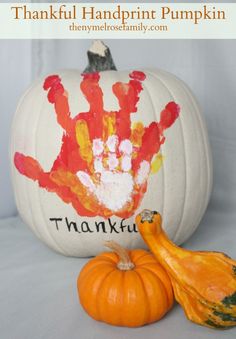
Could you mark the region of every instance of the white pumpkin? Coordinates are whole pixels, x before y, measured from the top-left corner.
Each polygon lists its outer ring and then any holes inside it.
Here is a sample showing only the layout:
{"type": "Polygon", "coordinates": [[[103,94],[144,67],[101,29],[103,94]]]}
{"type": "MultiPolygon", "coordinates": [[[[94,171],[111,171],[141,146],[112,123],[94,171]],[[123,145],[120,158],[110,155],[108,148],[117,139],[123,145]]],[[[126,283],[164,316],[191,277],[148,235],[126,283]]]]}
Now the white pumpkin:
{"type": "Polygon", "coordinates": [[[182,243],[194,232],[200,221],[208,204],[212,183],[212,164],[206,127],[195,99],[187,86],[173,75],[161,70],[142,70],[142,72],[124,72],[108,71],[95,75],[81,76],[81,72],[76,70],[65,70],[54,76],[36,81],[23,97],[17,109],[13,123],[11,145],[12,178],[18,210],[23,219],[40,239],[53,249],[66,255],[81,257],[95,255],[104,249],[103,244],[105,240],[112,239],[129,248],[145,247],[134,223],[135,215],[143,209],[157,210],[162,214],[164,228],[170,237],[178,244],[182,243]],[[102,92],[104,108],[102,107],[102,92]]]}

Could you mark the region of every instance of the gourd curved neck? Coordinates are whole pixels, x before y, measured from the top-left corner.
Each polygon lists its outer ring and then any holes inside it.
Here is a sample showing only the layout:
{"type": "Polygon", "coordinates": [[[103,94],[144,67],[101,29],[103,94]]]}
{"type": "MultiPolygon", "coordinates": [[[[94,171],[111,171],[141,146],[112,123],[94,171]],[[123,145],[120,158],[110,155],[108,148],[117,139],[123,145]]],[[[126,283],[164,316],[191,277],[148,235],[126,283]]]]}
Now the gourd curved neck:
{"type": "Polygon", "coordinates": [[[149,239],[148,244],[151,250],[155,255],[158,259],[161,264],[168,270],[169,266],[173,268],[178,259],[181,259],[187,256],[188,256],[188,251],[177,246],[170,240],[168,238],[165,232],[163,230],[159,233],[154,235],[155,234],[148,235],[149,239]]]}

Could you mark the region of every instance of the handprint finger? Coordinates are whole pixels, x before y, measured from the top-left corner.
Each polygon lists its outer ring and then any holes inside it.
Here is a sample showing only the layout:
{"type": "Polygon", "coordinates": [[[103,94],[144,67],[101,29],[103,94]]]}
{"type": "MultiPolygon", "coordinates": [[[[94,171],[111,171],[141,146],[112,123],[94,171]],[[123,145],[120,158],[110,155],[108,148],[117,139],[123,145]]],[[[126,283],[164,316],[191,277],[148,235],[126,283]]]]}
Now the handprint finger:
{"type": "Polygon", "coordinates": [[[165,107],[165,108],[160,114],[160,119],[159,126],[160,126],[162,131],[163,131],[171,126],[179,116],[180,109],[179,105],[174,102],[169,102],[165,107]]]}
{"type": "Polygon", "coordinates": [[[40,176],[43,172],[43,170],[37,160],[29,156],[25,156],[24,154],[17,152],[16,152],[14,156],[14,163],[19,172],[24,175],[32,179],[33,180],[39,180],[40,176]]]}
{"type": "Polygon", "coordinates": [[[121,169],[126,172],[130,171],[132,166],[131,160],[131,156],[127,155],[125,155],[122,157],[121,164],[121,169]]]}
{"type": "Polygon", "coordinates": [[[88,165],[90,166],[92,162],[93,159],[92,146],[90,139],[88,127],[86,121],[82,120],[78,120],[76,123],[76,128],[75,126],[76,132],[76,139],[79,146],[79,151],[81,156],[83,160],[87,161],[88,165]]]}
{"type": "Polygon", "coordinates": [[[137,112],[137,104],[139,100],[139,95],[143,88],[140,81],[144,80],[146,76],[143,72],[134,71],[129,75],[131,79],[128,83],[124,83],[118,82],[114,84],[112,88],[114,93],[117,98],[119,103],[120,109],[117,113],[116,122],[116,132],[120,139],[122,140],[126,138],[130,138],[131,132],[131,125],[130,114],[137,112]]]}
{"type": "Polygon", "coordinates": [[[132,161],[132,168],[136,174],[138,170],[142,161],[145,160],[148,162],[151,162],[153,155],[159,151],[160,147],[160,135],[158,125],[156,122],[152,122],[147,128],[146,126],[144,133],[142,137],[142,143],[138,151],[137,157],[132,161]]]}
{"type": "Polygon", "coordinates": [[[47,96],[50,103],[54,104],[56,115],[57,113],[57,120],[63,129],[69,133],[71,131],[73,122],[72,121],[70,114],[70,112],[67,93],[61,83],[61,79],[60,77],[56,75],[52,75],[52,76],[47,77],[45,81],[43,86],[44,90],[49,90],[47,96]]]}
{"type": "Polygon", "coordinates": [[[99,173],[101,174],[104,170],[104,169],[102,161],[102,157],[96,157],[94,160],[94,171],[95,173],[99,173]]]}
{"type": "Polygon", "coordinates": [[[112,152],[116,152],[116,151],[118,144],[118,139],[117,135],[113,135],[115,134],[111,135],[110,135],[107,140],[106,145],[109,151],[112,152]]]}
{"type": "Polygon", "coordinates": [[[144,160],[145,161],[142,161],[135,177],[135,183],[141,186],[143,184],[147,181],[150,170],[150,166],[149,162],[144,160]]]}
{"type": "Polygon", "coordinates": [[[85,96],[90,106],[89,111],[86,115],[86,120],[88,124],[91,138],[95,139],[96,138],[102,138],[103,134],[103,128],[104,130],[103,121],[104,112],[103,103],[103,92],[99,84],[100,77],[99,73],[93,73],[91,74],[87,73],[83,75],[83,80],[80,85],[81,90],[85,96]]]}
{"type": "Polygon", "coordinates": [[[122,140],[119,146],[119,148],[120,152],[127,155],[131,155],[133,151],[133,146],[130,140],[128,139],[124,139],[126,140],[122,140]]]}
{"type": "Polygon", "coordinates": [[[77,176],[82,184],[86,187],[92,192],[94,192],[96,188],[96,187],[91,178],[90,175],[83,171],[78,171],[77,174],[77,176]]]}
{"type": "Polygon", "coordinates": [[[108,155],[107,164],[110,171],[111,171],[115,170],[118,165],[119,165],[119,161],[116,155],[117,154],[111,153],[108,155]]]}
{"type": "Polygon", "coordinates": [[[102,154],[104,150],[104,145],[102,140],[100,139],[95,139],[93,140],[92,151],[94,156],[97,156],[102,154]]]}

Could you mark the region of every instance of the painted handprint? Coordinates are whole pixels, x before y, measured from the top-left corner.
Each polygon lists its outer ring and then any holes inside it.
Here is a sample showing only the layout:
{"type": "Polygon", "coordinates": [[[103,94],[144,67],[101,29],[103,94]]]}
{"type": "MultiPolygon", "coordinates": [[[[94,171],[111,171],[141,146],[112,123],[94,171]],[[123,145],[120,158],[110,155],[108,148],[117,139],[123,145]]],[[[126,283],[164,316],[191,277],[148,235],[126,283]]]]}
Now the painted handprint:
{"type": "Polygon", "coordinates": [[[86,171],[78,171],[77,175],[79,179],[96,197],[101,203],[112,211],[120,211],[131,199],[132,193],[135,185],[138,188],[146,181],[151,167],[147,161],[142,162],[135,178],[131,173],[133,146],[129,139],[122,140],[120,144],[117,135],[110,135],[104,145],[101,139],[96,139],[93,141],[94,171],[94,175],[90,176],[86,171]]]}
{"type": "Polygon", "coordinates": [[[124,218],[130,217],[138,207],[147,189],[147,182],[149,174],[155,169],[157,170],[160,162],[160,146],[165,142],[164,131],[172,125],[179,116],[179,106],[174,102],[169,102],[160,114],[160,121],[144,126],[142,122],[131,123],[131,114],[136,112],[140,94],[143,89],[142,84],[146,77],[143,72],[135,71],[129,75],[130,79],[128,83],[117,82],[112,86],[112,90],[119,102],[119,111],[105,111],[103,103],[103,93],[99,83],[100,73],[84,74],[80,86],[81,90],[90,106],[88,112],[81,112],[72,119],[68,101],[68,94],[62,84],[59,76],[55,75],[47,77],[43,87],[48,93],[48,100],[54,107],[58,122],[64,131],[61,149],[49,172],[45,172],[36,159],[18,152],[15,153],[14,159],[15,165],[19,172],[29,178],[38,182],[39,186],[50,192],[54,192],[66,203],[70,203],[81,216],[95,216],[99,215],[107,218],[114,215],[124,218]]]}

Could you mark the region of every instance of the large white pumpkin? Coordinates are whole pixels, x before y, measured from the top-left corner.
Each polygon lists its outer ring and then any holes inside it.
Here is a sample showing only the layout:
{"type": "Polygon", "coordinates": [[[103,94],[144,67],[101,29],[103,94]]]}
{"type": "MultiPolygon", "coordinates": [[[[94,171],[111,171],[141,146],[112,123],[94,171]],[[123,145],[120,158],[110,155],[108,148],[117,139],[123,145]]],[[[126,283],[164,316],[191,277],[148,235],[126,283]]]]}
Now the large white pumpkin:
{"type": "Polygon", "coordinates": [[[142,70],[142,72],[126,72],[106,71],[99,74],[82,76],[79,70],[66,70],[48,78],[36,81],[23,97],[17,109],[13,123],[11,145],[12,177],[17,205],[20,215],[38,237],[50,247],[63,254],[73,256],[92,256],[103,250],[104,240],[112,239],[129,248],[145,247],[134,223],[135,215],[145,208],[159,211],[163,217],[164,228],[170,237],[178,244],[182,243],[194,232],[200,221],[208,204],[212,183],[212,164],[206,127],[194,97],[187,86],[173,75],[161,70],[142,70]]]}

